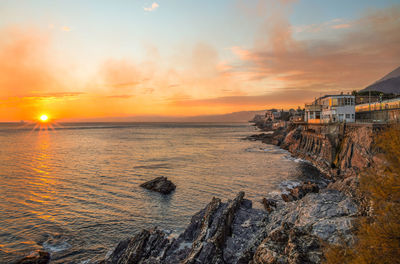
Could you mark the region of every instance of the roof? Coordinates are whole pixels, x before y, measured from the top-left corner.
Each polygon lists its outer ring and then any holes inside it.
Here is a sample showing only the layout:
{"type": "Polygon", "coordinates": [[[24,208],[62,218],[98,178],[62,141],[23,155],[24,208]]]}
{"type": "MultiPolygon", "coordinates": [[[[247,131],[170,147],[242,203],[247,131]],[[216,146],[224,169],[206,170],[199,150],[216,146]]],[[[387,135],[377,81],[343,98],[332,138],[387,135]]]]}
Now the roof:
{"type": "Polygon", "coordinates": [[[354,95],[348,94],[341,94],[337,95],[325,95],[317,99],[322,99],[330,97],[355,97],[354,95]]]}

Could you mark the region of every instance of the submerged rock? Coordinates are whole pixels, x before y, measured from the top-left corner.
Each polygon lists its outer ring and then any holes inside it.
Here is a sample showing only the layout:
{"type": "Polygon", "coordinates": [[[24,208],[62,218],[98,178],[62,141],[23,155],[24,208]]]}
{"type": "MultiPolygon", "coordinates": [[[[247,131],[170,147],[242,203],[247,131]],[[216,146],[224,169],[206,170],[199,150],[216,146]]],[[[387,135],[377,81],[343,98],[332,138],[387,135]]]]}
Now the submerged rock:
{"type": "Polygon", "coordinates": [[[140,185],[142,187],[149,190],[158,192],[164,194],[168,194],[170,193],[176,189],[176,185],[174,184],[165,177],[159,177],[144,183],[140,185]]]}
{"type": "Polygon", "coordinates": [[[38,250],[31,252],[29,255],[16,262],[16,264],[45,264],[49,263],[50,259],[50,254],[47,252],[39,250],[38,250]]]}

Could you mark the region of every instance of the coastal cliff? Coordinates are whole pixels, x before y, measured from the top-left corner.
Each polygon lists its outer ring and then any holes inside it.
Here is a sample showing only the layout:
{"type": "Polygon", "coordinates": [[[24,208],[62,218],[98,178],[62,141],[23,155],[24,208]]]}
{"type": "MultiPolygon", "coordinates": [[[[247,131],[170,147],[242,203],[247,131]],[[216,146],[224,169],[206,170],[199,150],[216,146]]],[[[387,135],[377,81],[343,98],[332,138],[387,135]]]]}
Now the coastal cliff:
{"type": "Polygon", "coordinates": [[[376,158],[373,139],[378,132],[384,127],[379,125],[355,124],[337,124],[333,125],[300,125],[288,130],[281,147],[287,150],[296,156],[302,158],[311,162],[328,176],[336,180],[352,177],[356,175],[366,168],[372,165],[376,158]]]}

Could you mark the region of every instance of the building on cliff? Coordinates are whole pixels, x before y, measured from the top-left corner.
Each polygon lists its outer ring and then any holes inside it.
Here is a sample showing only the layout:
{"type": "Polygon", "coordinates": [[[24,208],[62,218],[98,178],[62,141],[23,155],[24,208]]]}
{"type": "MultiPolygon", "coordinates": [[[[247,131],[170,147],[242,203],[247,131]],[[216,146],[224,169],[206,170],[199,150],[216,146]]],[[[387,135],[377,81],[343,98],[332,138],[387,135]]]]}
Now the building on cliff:
{"type": "Polygon", "coordinates": [[[322,97],[316,99],[310,104],[305,104],[305,116],[304,120],[308,123],[329,123],[344,122],[348,123],[351,122],[355,122],[355,95],[347,95],[341,94],[339,95],[326,95],[322,97]]]}
{"type": "Polygon", "coordinates": [[[394,98],[396,99],[385,100],[371,103],[361,104],[355,106],[356,113],[356,117],[358,122],[400,122],[400,98],[394,98]]]}

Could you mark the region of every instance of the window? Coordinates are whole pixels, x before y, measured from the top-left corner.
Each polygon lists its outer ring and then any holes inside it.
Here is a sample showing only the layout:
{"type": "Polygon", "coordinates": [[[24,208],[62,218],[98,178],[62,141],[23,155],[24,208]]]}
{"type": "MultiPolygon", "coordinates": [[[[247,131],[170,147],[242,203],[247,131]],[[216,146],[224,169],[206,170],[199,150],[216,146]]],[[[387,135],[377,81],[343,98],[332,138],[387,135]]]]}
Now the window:
{"type": "Polygon", "coordinates": [[[355,119],[355,115],[353,113],[352,115],[352,119],[355,119]]]}
{"type": "Polygon", "coordinates": [[[350,114],[346,114],[346,119],[349,119],[350,118],[350,114]]]}

